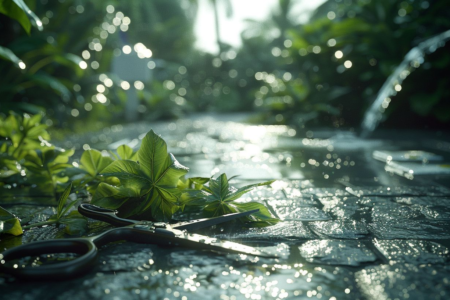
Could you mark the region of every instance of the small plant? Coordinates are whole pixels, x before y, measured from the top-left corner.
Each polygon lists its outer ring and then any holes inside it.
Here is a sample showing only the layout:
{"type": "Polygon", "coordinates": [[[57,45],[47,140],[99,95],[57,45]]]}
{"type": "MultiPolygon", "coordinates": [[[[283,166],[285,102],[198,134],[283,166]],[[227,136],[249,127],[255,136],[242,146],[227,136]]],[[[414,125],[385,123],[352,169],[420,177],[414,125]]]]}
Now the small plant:
{"type": "Polygon", "coordinates": [[[208,186],[201,185],[200,191],[193,193],[191,197],[185,197],[184,205],[197,207],[201,209],[206,217],[213,217],[231,213],[242,212],[257,209],[260,211],[245,218],[256,227],[260,227],[273,225],[279,222],[279,219],[274,218],[265,206],[260,203],[254,202],[250,202],[240,203],[235,201],[241,197],[241,196],[257,187],[271,185],[275,180],[245,186],[238,189],[229,185],[229,181],[225,173],[215,179],[211,178],[208,186]]]}
{"type": "Polygon", "coordinates": [[[22,226],[19,219],[9,212],[1,207],[0,208],[0,234],[5,233],[11,234],[17,236],[23,234],[23,229],[28,229],[45,225],[54,225],[65,224],[64,232],[71,235],[81,235],[86,231],[87,225],[87,219],[76,211],[68,212],[78,201],[67,202],[72,187],[71,183],[64,191],[61,196],[57,207],[56,214],[52,216],[47,220],[45,221],[22,226]]]}

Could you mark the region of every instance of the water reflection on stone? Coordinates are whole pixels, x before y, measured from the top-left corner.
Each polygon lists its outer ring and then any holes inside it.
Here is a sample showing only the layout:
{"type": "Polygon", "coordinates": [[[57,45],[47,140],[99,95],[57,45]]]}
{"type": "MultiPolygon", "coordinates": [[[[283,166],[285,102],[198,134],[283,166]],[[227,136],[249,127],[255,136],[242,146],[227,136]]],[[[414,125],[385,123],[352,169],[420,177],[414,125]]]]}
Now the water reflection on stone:
{"type": "Polygon", "coordinates": [[[308,262],[320,264],[343,265],[354,266],[358,266],[362,263],[369,262],[374,262],[378,257],[366,247],[363,243],[356,241],[321,240],[312,240],[314,241],[309,241],[303,244],[299,247],[300,253],[308,262]]]}
{"type": "MultiPolygon", "coordinates": [[[[151,128],[166,140],[170,151],[174,153],[181,163],[190,167],[190,176],[205,176],[227,172],[229,176],[240,175],[232,180],[232,185],[239,187],[266,179],[278,179],[270,188],[258,188],[241,198],[242,202],[254,201],[265,204],[271,212],[282,220],[276,226],[246,229],[238,223],[210,229],[201,234],[245,244],[263,251],[278,253],[278,258],[253,257],[234,254],[223,255],[181,248],[165,248],[147,244],[117,243],[106,245],[100,249],[98,263],[94,271],[78,279],[56,283],[20,283],[0,273],[0,287],[2,294],[11,299],[83,299],[87,298],[110,299],[327,299],[448,299],[450,271],[447,265],[450,234],[450,207],[448,181],[440,177],[436,185],[430,177],[426,183],[387,174],[381,165],[372,158],[373,147],[392,149],[396,144],[385,145],[381,140],[364,141],[352,135],[329,136],[325,133],[304,134],[293,131],[288,126],[251,126],[239,122],[221,121],[206,116],[167,123],[117,125],[83,135],[68,136],[61,145],[75,148],[79,157],[83,149],[108,150],[111,143],[127,144],[137,150],[145,133],[151,128]]],[[[32,241],[63,237],[62,225],[27,230],[22,237],[1,236],[0,249],[4,249],[32,241]]],[[[41,206],[7,206],[10,210],[25,221],[38,222],[55,213],[53,208],[43,201],[41,206]]],[[[105,231],[105,224],[91,221],[89,235],[105,231]]],[[[181,213],[173,216],[180,220],[186,217],[181,213]]]]}

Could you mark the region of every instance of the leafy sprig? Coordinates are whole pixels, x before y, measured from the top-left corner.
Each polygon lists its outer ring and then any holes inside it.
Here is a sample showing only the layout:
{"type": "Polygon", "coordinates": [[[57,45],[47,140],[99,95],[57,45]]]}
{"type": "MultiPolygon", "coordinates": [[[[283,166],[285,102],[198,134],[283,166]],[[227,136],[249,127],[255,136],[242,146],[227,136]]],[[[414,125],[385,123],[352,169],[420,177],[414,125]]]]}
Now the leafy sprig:
{"type": "Polygon", "coordinates": [[[260,210],[258,212],[246,217],[244,219],[256,227],[262,227],[276,224],[279,220],[273,217],[269,210],[262,204],[257,202],[236,202],[240,197],[257,187],[262,186],[268,186],[276,180],[249,185],[240,188],[236,188],[229,185],[229,181],[225,172],[215,179],[211,177],[208,186],[202,186],[200,191],[192,193],[181,201],[187,206],[195,206],[201,209],[206,217],[214,217],[226,214],[247,211],[256,209],[260,210]]]}
{"type": "Polygon", "coordinates": [[[56,225],[63,224],[65,225],[64,231],[68,234],[73,235],[80,235],[86,231],[87,225],[87,219],[76,211],[69,212],[70,210],[78,201],[76,200],[67,203],[72,187],[72,184],[69,184],[66,189],[62,193],[57,206],[56,214],[52,215],[48,220],[42,222],[34,223],[28,225],[22,226],[23,229],[27,229],[40,226],[56,224],[56,225]]]}

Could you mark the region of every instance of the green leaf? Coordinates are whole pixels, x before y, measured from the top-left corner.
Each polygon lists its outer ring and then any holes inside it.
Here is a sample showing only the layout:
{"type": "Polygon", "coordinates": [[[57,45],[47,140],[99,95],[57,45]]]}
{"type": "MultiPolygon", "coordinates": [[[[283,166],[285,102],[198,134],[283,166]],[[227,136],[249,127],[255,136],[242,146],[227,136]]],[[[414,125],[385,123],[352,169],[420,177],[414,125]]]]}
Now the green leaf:
{"type": "Polygon", "coordinates": [[[63,209],[67,201],[69,195],[72,188],[72,183],[68,185],[60,197],[57,209],[57,219],[60,219],[63,215],[63,209]]]}
{"type": "Polygon", "coordinates": [[[110,165],[113,161],[110,157],[102,156],[102,152],[93,149],[84,151],[82,155],[80,160],[81,166],[81,168],[85,170],[93,177],[94,177],[100,174],[106,167],[110,165]]]}
{"type": "Polygon", "coordinates": [[[225,201],[231,201],[235,200],[239,198],[246,193],[252,190],[256,187],[262,186],[266,186],[271,184],[277,180],[272,180],[266,182],[249,185],[242,187],[234,191],[233,192],[233,193],[227,195],[227,196],[225,199],[225,201]]]}
{"type": "Polygon", "coordinates": [[[23,234],[23,231],[20,222],[20,220],[12,214],[6,210],[4,208],[0,207],[0,234],[6,233],[7,234],[11,234],[17,236],[23,234]]]}
{"type": "Polygon", "coordinates": [[[11,50],[5,47],[1,47],[0,45],[0,58],[11,61],[12,62],[18,67],[20,68],[19,64],[23,61],[15,55],[11,50]]]}
{"type": "MultiPolygon", "coordinates": [[[[22,7],[17,4],[17,2],[21,2],[26,6],[23,2],[24,1],[8,0],[3,0],[1,1],[0,2],[0,13],[4,14],[9,17],[18,21],[27,33],[28,34],[30,34],[31,24],[30,20],[27,15],[27,14],[22,7]]],[[[28,8],[27,6],[27,10],[29,10],[28,8]]]]}
{"type": "Polygon", "coordinates": [[[138,152],[138,160],[144,172],[148,177],[153,179],[160,178],[164,171],[166,171],[172,163],[169,156],[167,152],[167,146],[165,142],[161,137],[157,135],[152,130],[148,133],[147,133],[142,142],[141,147],[138,152]]]}
{"type": "MultiPolygon", "coordinates": [[[[137,153],[138,162],[126,160],[115,161],[102,171],[103,176],[117,177],[120,180],[122,188],[130,189],[134,192],[138,192],[141,200],[139,205],[133,210],[128,210],[127,216],[139,214],[151,208],[151,216],[156,220],[168,220],[178,208],[178,201],[181,193],[177,186],[179,179],[188,172],[188,168],[181,166],[172,154],[167,153],[167,146],[164,140],[158,136],[151,130],[143,139],[141,147],[137,153]]],[[[102,190],[93,195],[97,202],[104,196],[101,193],[107,194],[112,191],[102,190]]],[[[112,196],[117,200],[117,193],[112,196]]]]}
{"type": "Polygon", "coordinates": [[[127,145],[122,145],[117,148],[117,152],[119,156],[122,160],[135,160],[137,153],[138,152],[134,152],[132,148],[127,145]]]}
{"type": "Polygon", "coordinates": [[[202,189],[204,184],[208,183],[210,180],[210,178],[202,177],[192,177],[194,178],[189,178],[185,180],[181,179],[179,181],[177,187],[182,190],[189,189],[201,190],[202,189]]]}
{"type": "Polygon", "coordinates": [[[280,220],[273,217],[269,210],[263,204],[255,202],[249,202],[245,203],[234,203],[235,207],[237,208],[239,212],[243,212],[256,209],[259,209],[259,212],[254,213],[251,215],[245,218],[251,221],[253,226],[258,227],[262,227],[269,226],[277,224],[280,220]]]}
{"type": "Polygon", "coordinates": [[[136,162],[128,160],[118,160],[120,161],[115,161],[103,170],[102,174],[106,177],[117,177],[120,181],[122,185],[136,190],[141,191],[142,189],[142,194],[145,194],[147,190],[151,188],[152,181],[147,176],[141,169],[140,165],[136,162]]]}
{"type": "Polygon", "coordinates": [[[33,25],[35,25],[41,32],[43,29],[42,22],[28,7],[23,0],[13,0],[16,4],[19,7],[23,10],[31,21],[33,21],[33,25]]]}
{"type": "Polygon", "coordinates": [[[229,188],[228,180],[226,174],[222,173],[216,180],[212,179],[209,183],[209,187],[213,194],[214,195],[219,199],[217,200],[225,200],[226,196],[232,192],[233,190],[229,188]]]}
{"type": "Polygon", "coordinates": [[[104,183],[100,183],[96,191],[92,200],[92,204],[94,204],[106,208],[113,209],[117,209],[124,204],[125,201],[132,197],[139,197],[140,194],[139,191],[131,188],[127,188],[123,186],[117,187],[104,183]]]}

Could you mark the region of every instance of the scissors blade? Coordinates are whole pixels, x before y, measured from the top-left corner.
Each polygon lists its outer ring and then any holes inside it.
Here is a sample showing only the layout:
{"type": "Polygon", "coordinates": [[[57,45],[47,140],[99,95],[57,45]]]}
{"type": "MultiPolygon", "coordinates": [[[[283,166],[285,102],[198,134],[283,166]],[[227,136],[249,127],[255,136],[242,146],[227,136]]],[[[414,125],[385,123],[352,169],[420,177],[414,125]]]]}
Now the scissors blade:
{"type": "Polygon", "coordinates": [[[172,228],[180,230],[194,230],[202,228],[209,227],[235,219],[246,216],[250,215],[259,211],[259,208],[254,210],[246,211],[247,212],[235,213],[229,214],[217,217],[211,218],[199,219],[185,222],[181,222],[176,224],[171,224],[172,228]]]}
{"type": "MultiPolygon", "coordinates": [[[[277,253],[256,249],[256,248],[233,242],[221,240],[214,238],[202,235],[190,233],[174,229],[170,230],[157,228],[151,235],[151,243],[174,246],[181,246],[199,250],[205,250],[224,253],[229,253],[246,254],[255,256],[270,257],[274,258],[278,257],[277,253]]],[[[140,239],[141,243],[142,239],[140,239]]]]}

